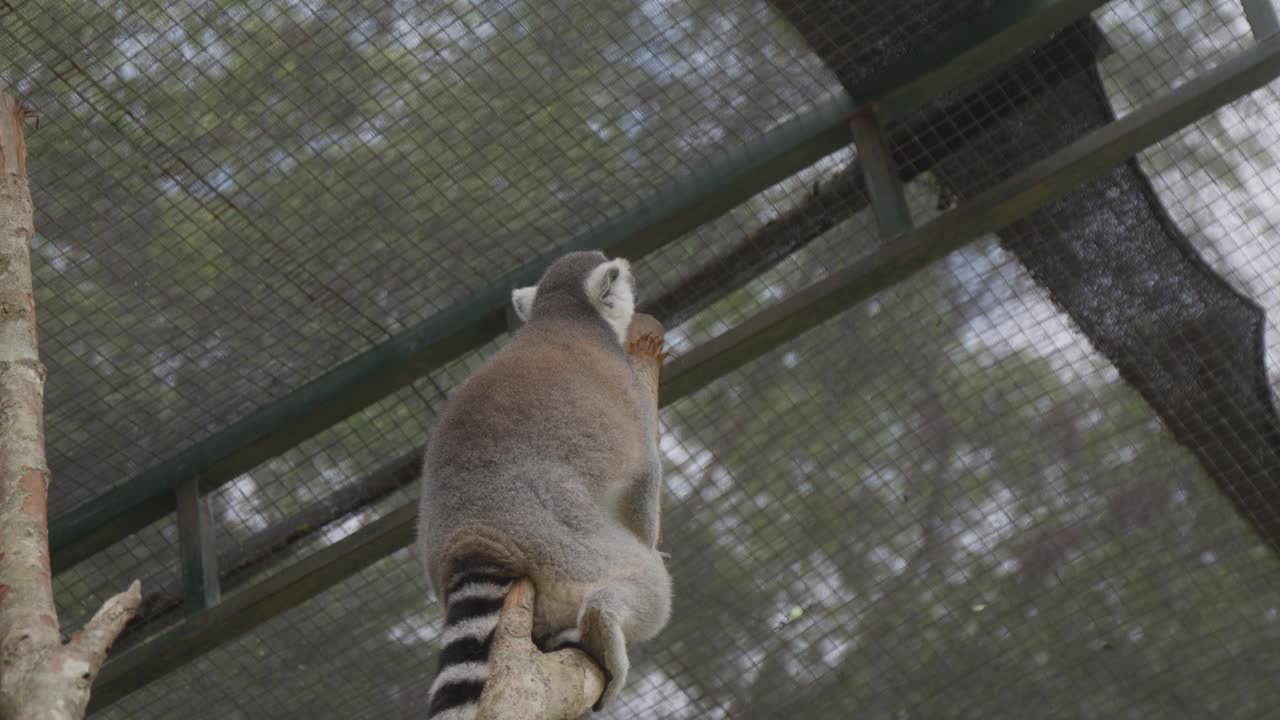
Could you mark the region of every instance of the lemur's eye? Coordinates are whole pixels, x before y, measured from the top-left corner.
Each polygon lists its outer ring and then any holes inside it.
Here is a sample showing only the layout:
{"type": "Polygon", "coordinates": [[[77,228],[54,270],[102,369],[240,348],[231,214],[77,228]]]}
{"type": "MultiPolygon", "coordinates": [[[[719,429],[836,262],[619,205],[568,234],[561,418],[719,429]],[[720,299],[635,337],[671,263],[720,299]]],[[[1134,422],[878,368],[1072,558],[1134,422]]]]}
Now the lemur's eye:
{"type": "Polygon", "coordinates": [[[615,267],[608,270],[607,276],[610,282],[616,282],[620,275],[620,270],[615,267]]]}

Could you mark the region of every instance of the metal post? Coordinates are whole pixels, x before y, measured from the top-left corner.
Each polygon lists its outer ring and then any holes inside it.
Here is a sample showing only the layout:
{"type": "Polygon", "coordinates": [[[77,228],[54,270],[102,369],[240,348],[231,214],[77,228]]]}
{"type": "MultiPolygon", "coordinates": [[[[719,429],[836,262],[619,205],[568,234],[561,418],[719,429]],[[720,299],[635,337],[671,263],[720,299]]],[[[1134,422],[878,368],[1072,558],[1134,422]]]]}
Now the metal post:
{"type": "Polygon", "coordinates": [[[860,164],[868,187],[872,209],[876,218],[881,238],[886,240],[906,232],[912,228],[913,222],[906,201],[898,170],[886,141],[880,117],[875,104],[867,104],[855,113],[850,121],[850,128],[860,164]]]}
{"type": "Polygon", "coordinates": [[[214,528],[207,498],[201,495],[197,479],[178,485],[175,491],[182,571],[185,593],[185,605],[188,612],[217,606],[221,599],[217,562],[217,552],[214,528]]]}
{"type": "Polygon", "coordinates": [[[1259,42],[1280,30],[1280,22],[1274,0],[1241,0],[1246,19],[1249,23],[1256,42],[1259,42]]]}

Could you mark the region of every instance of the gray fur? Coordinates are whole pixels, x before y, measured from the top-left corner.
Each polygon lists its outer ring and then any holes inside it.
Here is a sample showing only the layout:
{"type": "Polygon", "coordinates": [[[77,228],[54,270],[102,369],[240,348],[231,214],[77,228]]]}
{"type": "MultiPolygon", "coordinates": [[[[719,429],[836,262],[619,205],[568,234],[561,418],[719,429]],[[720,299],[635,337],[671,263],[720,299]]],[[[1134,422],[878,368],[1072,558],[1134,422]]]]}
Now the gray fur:
{"type": "Polygon", "coordinates": [[[547,270],[533,292],[526,288],[514,295],[527,321],[511,342],[458,388],[436,426],[427,449],[418,530],[418,546],[430,581],[441,600],[450,577],[476,564],[495,566],[532,580],[536,588],[534,637],[548,637],[577,627],[580,645],[605,667],[611,678],[600,706],[614,699],[625,682],[628,666],[626,643],[651,639],[669,620],[671,580],[656,549],[661,468],[653,404],[619,340],[616,326],[634,310],[634,281],[624,261],[596,290],[602,297],[591,297],[585,280],[608,258],[597,251],[564,255],[547,270]],[[610,292],[609,285],[627,288],[625,293],[610,292]]]}

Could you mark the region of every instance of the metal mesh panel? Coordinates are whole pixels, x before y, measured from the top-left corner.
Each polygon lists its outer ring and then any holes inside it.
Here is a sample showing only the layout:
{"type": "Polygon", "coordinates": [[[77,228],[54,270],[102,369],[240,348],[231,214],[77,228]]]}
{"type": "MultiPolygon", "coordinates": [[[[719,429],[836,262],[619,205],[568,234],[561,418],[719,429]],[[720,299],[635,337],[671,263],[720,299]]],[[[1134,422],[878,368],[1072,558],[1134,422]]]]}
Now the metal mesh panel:
{"type": "Polygon", "coordinates": [[[710,504],[716,514],[687,513],[674,520],[693,542],[676,568],[677,587],[686,588],[682,630],[699,639],[680,646],[695,653],[695,677],[714,688],[728,716],[771,717],[799,706],[807,717],[927,715],[949,717],[1037,713],[1049,705],[1064,718],[1119,713],[1179,715],[1177,701],[1155,690],[1195,681],[1199,703],[1236,717],[1251,717],[1275,697],[1246,706],[1200,684],[1201,662],[1257,691],[1256,685],[1223,668],[1236,653],[1264,663],[1266,641],[1234,632],[1241,626],[1274,638],[1266,610],[1276,597],[1275,566],[1244,527],[1205,492],[1204,479],[1103,360],[1086,351],[1007,256],[988,244],[954,257],[942,268],[885,293],[865,310],[855,310],[668,413],[667,443],[680,462],[671,487],[681,509],[710,504]],[[1194,598],[1221,594],[1272,598],[1221,621],[1235,641],[1233,652],[1189,629],[1204,617],[1194,598]],[[1201,644],[1213,660],[1174,662],[1165,648],[1201,644]],[[1214,529],[1188,539],[1190,527],[1201,522],[1214,529]],[[698,607],[728,607],[708,618],[698,607]],[[765,450],[755,437],[771,435],[765,450]]]}
{"type": "Polygon", "coordinates": [[[13,7],[5,28],[26,64],[7,69],[4,80],[29,96],[49,118],[32,139],[32,176],[43,254],[51,258],[38,277],[52,330],[45,346],[53,430],[67,426],[71,439],[51,443],[51,462],[67,489],[53,498],[56,515],[369,347],[371,343],[460,300],[570,237],[630,207],[668,178],[679,176],[822,96],[820,65],[773,37],[785,31],[759,2],[722,10],[616,4],[587,8],[527,5],[482,10],[471,6],[338,8],[307,3],[288,6],[177,4],[116,18],[107,10],[69,3],[65,15],[29,6],[13,7]],[[732,44],[710,40],[718,24],[740,28],[732,44]],[[87,418],[104,419],[111,432],[74,433],[87,418]],[[731,98],[692,91],[706,83],[732,87],[731,98]],[[688,22],[663,31],[669,12],[688,22]],[[694,48],[715,58],[693,63],[694,48]]]}
{"type": "MultiPolygon", "coordinates": [[[[663,410],[661,443],[667,474],[662,527],[677,592],[672,623],[656,641],[635,648],[628,691],[603,717],[1260,717],[1279,704],[1280,566],[1243,506],[1280,476],[1268,450],[1277,344],[1275,146],[1280,97],[1273,86],[1244,97],[1062,197],[736,369],[663,410]]],[[[649,199],[904,64],[1000,3],[854,0],[427,3],[232,2],[0,4],[1,81],[46,114],[27,142],[39,234],[32,243],[43,356],[49,368],[46,415],[54,520],[421,322],[461,307],[525,264],[649,203],[649,199]]],[[[1256,45],[1236,0],[1116,0],[886,123],[884,130],[915,225],[946,221],[958,207],[1092,131],[1136,111],[1256,45]]],[[[415,559],[402,549],[95,714],[103,718],[420,718],[442,624],[415,559]]],[[[754,188],[736,207],[635,260],[641,306],[667,323],[667,345],[684,355],[886,247],[855,146],[754,188]]],[[[226,592],[250,591],[417,498],[415,455],[448,394],[507,338],[486,341],[210,493],[226,592]]],[[[134,576],[144,579],[144,610],[115,651],[142,649],[184,618],[176,521],[167,516],[55,577],[59,609],[70,628],[134,576]]]]}

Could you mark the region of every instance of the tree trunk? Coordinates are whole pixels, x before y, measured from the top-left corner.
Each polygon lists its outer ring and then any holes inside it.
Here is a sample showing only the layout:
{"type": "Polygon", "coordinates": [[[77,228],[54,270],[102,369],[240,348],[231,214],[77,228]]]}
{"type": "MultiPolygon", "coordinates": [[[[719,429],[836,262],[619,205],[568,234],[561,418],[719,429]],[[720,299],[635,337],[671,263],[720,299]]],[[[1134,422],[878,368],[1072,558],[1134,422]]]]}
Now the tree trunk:
{"type": "Polygon", "coordinates": [[[32,203],[26,176],[23,122],[29,113],[11,96],[0,92],[0,718],[7,720],[72,720],[83,716],[92,682],[106,657],[109,646],[140,601],[140,585],[135,581],[128,591],[110,599],[80,632],[63,645],[52,596],[46,514],[49,473],[45,459],[42,410],[45,368],[39,363],[29,248],[34,231],[32,203]]]}

